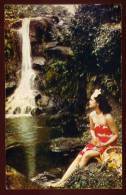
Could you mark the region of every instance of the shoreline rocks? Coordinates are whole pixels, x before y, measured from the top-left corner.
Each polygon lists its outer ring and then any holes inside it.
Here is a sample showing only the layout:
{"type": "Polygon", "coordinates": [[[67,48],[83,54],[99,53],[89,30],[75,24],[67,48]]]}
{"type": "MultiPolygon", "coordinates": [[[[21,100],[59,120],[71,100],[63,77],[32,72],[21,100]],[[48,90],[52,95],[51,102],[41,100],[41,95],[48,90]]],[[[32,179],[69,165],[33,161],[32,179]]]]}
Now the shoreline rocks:
{"type": "Polygon", "coordinates": [[[52,139],[50,142],[50,144],[49,149],[53,152],[59,152],[57,153],[68,152],[66,153],[76,151],[78,150],[82,150],[80,149],[83,148],[86,143],[86,139],[84,142],[81,138],[77,137],[79,138],[66,137],[68,138],[64,137],[59,137],[61,138],[52,139]]]}
{"type": "Polygon", "coordinates": [[[19,172],[15,169],[11,167],[8,164],[6,167],[6,190],[15,190],[19,189],[17,190],[21,189],[19,190],[26,189],[41,189],[41,187],[37,184],[32,181],[31,181],[25,176],[19,172]]]}

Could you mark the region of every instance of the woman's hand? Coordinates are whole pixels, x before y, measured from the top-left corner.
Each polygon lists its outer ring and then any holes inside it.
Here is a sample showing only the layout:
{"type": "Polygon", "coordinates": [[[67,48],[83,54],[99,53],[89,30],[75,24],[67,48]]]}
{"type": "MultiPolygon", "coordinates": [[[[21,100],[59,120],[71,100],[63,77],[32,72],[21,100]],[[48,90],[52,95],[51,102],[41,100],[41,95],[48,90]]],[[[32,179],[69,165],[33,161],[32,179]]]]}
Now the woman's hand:
{"type": "Polygon", "coordinates": [[[96,144],[96,147],[101,147],[105,146],[105,144],[101,142],[100,142],[96,144]]]}
{"type": "Polygon", "coordinates": [[[92,144],[96,146],[99,144],[100,144],[100,142],[98,138],[96,137],[91,140],[91,144],[92,144]]]}

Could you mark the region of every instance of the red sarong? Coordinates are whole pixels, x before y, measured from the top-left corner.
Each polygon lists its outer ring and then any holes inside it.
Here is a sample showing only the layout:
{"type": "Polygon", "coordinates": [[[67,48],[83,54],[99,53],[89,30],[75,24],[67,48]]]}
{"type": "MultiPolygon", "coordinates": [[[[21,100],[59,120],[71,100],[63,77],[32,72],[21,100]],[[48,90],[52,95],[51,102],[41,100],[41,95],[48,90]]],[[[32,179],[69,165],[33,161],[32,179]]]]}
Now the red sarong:
{"type": "MultiPolygon", "coordinates": [[[[95,131],[95,135],[97,139],[98,138],[100,142],[105,143],[110,139],[112,135],[112,132],[107,126],[100,125],[96,126],[93,130],[95,131]]],[[[97,151],[101,154],[110,146],[116,145],[117,140],[115,141],[109,145],[108,146],[104,146],[98,147],[91,143],[88,143],[83,150],[80,151],[79,154],[82,155],[87,151],[89,150],[93,150],[97,151]]]]}

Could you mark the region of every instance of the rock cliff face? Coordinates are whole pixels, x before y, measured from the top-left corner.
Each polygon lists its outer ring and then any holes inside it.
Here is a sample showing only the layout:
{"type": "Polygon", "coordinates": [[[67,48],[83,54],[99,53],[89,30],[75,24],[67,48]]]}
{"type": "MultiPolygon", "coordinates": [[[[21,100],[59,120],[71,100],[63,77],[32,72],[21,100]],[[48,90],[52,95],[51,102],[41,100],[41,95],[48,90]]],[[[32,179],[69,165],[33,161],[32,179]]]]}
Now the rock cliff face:
{"type": "MultiPolygon", "coordinates": [[[[53,103],[52,99],[45,94],[44,90],[46,87],[46,83],[44,74],[46,69],[50,66],[54,59],[65,60],[70,59],[73,54],[73,53],[70,47],[60,45],[58,41],[58,37],[60,33],[59,26],[60,22],[58,18],[53,16],[44,16],[46,17],[42,17],[30,18],[29,30],[29,34],[31,49],[30,54],[31,52],[31,66],[34,73],[34,87],[36,90],[34,98],[35,99],[36,107],[31,113],[41,113],[42,107],[54,107],[54,103],[53,103]],[[40,97],[39,99],[36,97],[40,97]]],[[[8,81],[6,85],[6,96],[8,97],[13,94],[15,90],[18,86],[20,82],[22,72],[21,70],[21,66],[23,59],[23,52],[22,48],[23,42],[21,35],[22,24],[24,19],[20,19],[20,20],[14,22],[9,26],[13,32],[12,37],[14,45],[15,52],[18,57],[19,61],[17,62],[15,58],[15,64],[17,63],[19,68],[15,67],[15,72],[14,76],[10,79],[8,81]]],[[[9,108],[5,111],[9,112],[10,107],[10,106],[8,106],[9,108]]],[[[17,111],[13,113],[17,115],[17,111]]]]}

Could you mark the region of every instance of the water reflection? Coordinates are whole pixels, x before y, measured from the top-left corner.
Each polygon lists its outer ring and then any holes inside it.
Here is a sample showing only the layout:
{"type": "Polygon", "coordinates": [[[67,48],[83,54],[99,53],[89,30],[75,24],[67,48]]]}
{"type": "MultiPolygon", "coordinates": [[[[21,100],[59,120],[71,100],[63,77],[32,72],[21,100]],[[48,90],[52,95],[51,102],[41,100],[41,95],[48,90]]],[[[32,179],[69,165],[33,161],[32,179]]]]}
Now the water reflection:
{"type": "MultiPolygon", "coordinates": [[[[15,142],[22,146],[23,148],[24,153],[25,157],[25,162],[22,158],[22,163],[24,163],[26,164],[21,166],[23,167],[24,166],[26,170],[26,173],[25,173],[29,178],[35,175],[36,173],[36,157],[37,145],[41,143],[41,144],[47,142],[49,138],[50,130],[49,128],[45,126],[45,121],[44,119],[36,118],[29,117],[25,118],[26,117],[21,117],[19,118],[11,119],[7,119],[6,124],[6,128],[8,136],[11,140],[8,139],[8,144],[10,142],[15,144],[15,142]]],[[[18,152],[20,152],[19,150],[18,152]]]]}
{"type": "MultiPolygon", "coordinates": [[[[26,162],[27,172],[28,170],[27,174],[28,178],[32,177],[35,174],[36,170],[36,165],[35,161],[36,157],[36,141],[38,136],[31,122],[31,120],[22,120],[20,124],[20,132],[19,137],[21,142],[25,149],[26,162]]],[[[33,122],[35,123],[36,121],[34,120],[33,122]]]]}
{"type": "Polygon", "coordinates": [[[42,116],[40,117],[26,117],[10,118],[6,119],[6,141],[9,149],[7,150],[6,154],[7,164],[13,167],[25,175],[29,178],[33,177],[42,172],[47,171],[54,173],[55,172],[57,168],[61,168],[61,171],[66,168],[70,164],[71,158],[73,156],[65,157],[63,153],[52,153],[49,149],[49,143],[50,139],[56,138],[62,136],[62,135],[58,129],[56,128],[51,127],[51,128],[47,126],[46,121],[47,116],[42,116]]]}

